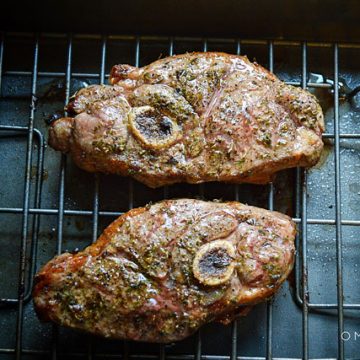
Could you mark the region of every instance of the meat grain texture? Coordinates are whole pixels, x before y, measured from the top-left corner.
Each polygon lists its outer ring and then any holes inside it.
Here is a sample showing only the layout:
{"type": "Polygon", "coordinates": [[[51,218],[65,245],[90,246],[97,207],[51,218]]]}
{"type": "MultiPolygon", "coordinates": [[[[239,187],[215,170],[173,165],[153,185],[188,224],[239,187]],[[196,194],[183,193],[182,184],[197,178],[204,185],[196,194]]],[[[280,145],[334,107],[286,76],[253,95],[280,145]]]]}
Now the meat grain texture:
{"type": "Polygon", "coordinates": [[[229,322],[249,307],[272,296],[286,278],[293,267],[295,226],[291,219],[282,214],[244,205],[234,202],[223,203],[184,199],[164,201],[147,207],[132,210],[114,221],[93,245],[76,254],[66,253],[56,257],[44,266],[36,276],[33,294],[36,311],[42,320],[51,320],[62,325],[109,338],[126,339],[163,343],[180,340],[192,334],[203,324],[213,321],[229,322]]]}
{"type": "Polygon", "coordinates": [[[211,181],[262,183],[269,182],[273,174],[282,169],[298,166],[312,166],[318,161],[323,147],[321,136],[324,129],[323,113],[315,97],[305,90],[285,84],[261,66],[251,62],[245,57],[213,52],[203,53],[192,53],[165,58],[142,68],[137,68],[127,65],[117,65],[113,67],[110,78],[111,85],[96,85],[85,88],[76,93],[66,108],[71,117],[59,119],[50,128],[49,143],[55,149],[70,153],[78,166],[88,171],[128,175],[152,187],[181,182],[197,183],[211,181]]]}

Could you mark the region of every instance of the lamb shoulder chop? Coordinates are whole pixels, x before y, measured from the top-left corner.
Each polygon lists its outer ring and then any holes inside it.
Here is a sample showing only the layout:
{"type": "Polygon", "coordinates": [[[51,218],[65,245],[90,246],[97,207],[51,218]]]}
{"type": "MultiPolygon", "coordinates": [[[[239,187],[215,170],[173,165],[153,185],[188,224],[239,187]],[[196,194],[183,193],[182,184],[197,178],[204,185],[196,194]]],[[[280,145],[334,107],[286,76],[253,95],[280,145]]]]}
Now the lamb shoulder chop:
{"type": "Polygon", "coordinates": [[[109,338],[127,339],[162,343],[180,340],[194,333],[200,326],[212,321],[228,322],[251,306],[272,296],[287,277],[293,266],[295,225],[288,217],[282,214],[233,202],[223,203],[184,199],[164,201],[147,207],[131,210],[113,222],[104,232],[95,243],[76,254],[65,253],[56,257],[44,266],[36,276],[33,293],[35,308],[41,319],[109,338]]]}
{"type": "Polygon", "coordinates": [[[67,106],[70,117],[62,118],[53,123],[49,131],[49,143],[54,149],[70,153],[78,166],[87,171],[129,175],[151,187],[155,187],[178,182],[197,183],[211,181],[265,183],[270,181],[274,173],[282,169],[299,166],[312,166],[318,161],[323,147],[321,136],[324,129],[323,113],[315,97],[305,90],[285,84],[261,66],[251,62],[245,57],[213,52],[203,53],[190,53],[161,59],[145,67],[138,68],[127,65],[117,65],[113,67],[110,78],[111,85],[93,85],[78,91],[67,106]]]}

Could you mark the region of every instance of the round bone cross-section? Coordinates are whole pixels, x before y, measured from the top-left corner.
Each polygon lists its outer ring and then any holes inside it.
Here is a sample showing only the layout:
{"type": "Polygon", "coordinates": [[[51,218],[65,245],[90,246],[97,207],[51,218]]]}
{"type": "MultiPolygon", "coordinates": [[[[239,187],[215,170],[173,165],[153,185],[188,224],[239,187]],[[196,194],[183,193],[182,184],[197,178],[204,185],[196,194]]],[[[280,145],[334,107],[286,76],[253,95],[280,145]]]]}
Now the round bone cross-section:
{"type": "Polygon", "coordinates": [[[179,137],[179,128],[175,121],[173,121],[170,117],[163,114],[159,111],[150,106],[142,106],[140,107],[133,108],[129,115],[129,122],[130,128],[134,136],[143,143],[145,147],[156,149],[164,148],[172,145],[179,137]]]}
{"type": "Polygon", "coordinates": [[[228,282],[232,275],[234,268],[235,251],[233,246],[229,241],[223,240],[218,240],[206,244],[201,247],[195,256],[193,263],[193,271],[195,278],[205,285],[212,286],[220,285],[228,282]]]}

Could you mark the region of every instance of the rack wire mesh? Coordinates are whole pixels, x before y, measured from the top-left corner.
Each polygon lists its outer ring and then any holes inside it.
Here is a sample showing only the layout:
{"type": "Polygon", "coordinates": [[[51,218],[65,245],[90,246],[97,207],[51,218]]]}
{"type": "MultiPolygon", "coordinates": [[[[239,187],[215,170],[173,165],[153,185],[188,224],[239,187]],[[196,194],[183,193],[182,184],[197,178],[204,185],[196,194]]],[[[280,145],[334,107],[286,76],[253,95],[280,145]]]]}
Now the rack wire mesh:
{"type": "MultiPolygon", "coordinates": [[[[1,108],[0,141],[23,137],[26,141],[26,155],[24,167],[16,164],[19,173],[23,173],[23,189],[22,202],[20,206],[0,200],[0,216],[10,215],[22,217],[18,265],[18,280],[11,284],[18,289],[16,296],[4,296],[0,293],[0,316],[2,336],[10,334],[9,346],[0,346],[0,357],[13,356],[17,359],[42,356],[54,359],[70,357],[104,358],[217,359],[290,359],[311,357],[311,314],[322,312],[322,316],[336,318],[336,354],[319,355],[312,358],[358,358],[360,347],[356,342],[360,323],[357,312],[360,308],[360,301],[344,301],[344,274],[343,245],[342,227],[358,228],[360,224],[359,212],[355,218],[342,218],[342,176],[341,141],[350,141],[353,145],[360,137],[360,131],[348,132],[341,131],[339,107],[342,88],[340,78],[339,60],[342,51],[360,49],[358,44],[339,44],[254,40],[181,38],[52,34],[27,34],[11,33],[2,35],[0,49],[0,99],[6,102],[9,96],[11,101],[19,97],[27,99],[30,106],[26,122],[21,126],[7,119],[7,108],[1,108]],[[242,352],[243,340],[239,335],[240,320],[234,321],[228,331],[225,345],[217,328],[210,341],[220,342],[218,354],[204,353],[204,332],[200,331],[184,346],[180,345],[173,351],[172,347],[161,345],[148,351],[147,345],[137,347],[126,341],[113,343],[110,351],[100,346],[101,340],[86,336],[79,337],[87,346],[73,346],[70,352],[58,343],[64,333],[54,324],[46,333],[46,345],[38,347],[32,345],[28,335],[24,338],[24,323],[32,312],[31,297],[32,279],[36,270],[48,257],[39,258],[41,230],[41,221],[48,217],[56,217],[55,236],[56,245],[52,255],[59,254],[63,251],[65,239],[64,231],[66,218],[91,218],[91,242],[95,241],[101,228],[113,218],[134,207],[135,203],[134,197],[139,191],[138,185],[131,179],[122,180],[119,186],[124,188],[122,195],[122,210],[107,210],[101,203],[102,175],[95,174],[85,197],[92,199],[90,208],[72,208],[66,200],[66,188],[70,181],[68,173],[69,163],[66,155],[52,154],[60,159],[57,169],[47,175],[58,182],[57,189],[44,188],[46,170],[44,166],[47,153],[45,126],[35,127],[35,115],[39,99],[39,82],[48,79],[64,79],[62,90],[62,102],[67,103],[72,92],[72,79],[104,83],[108,76],[108,45],[117,42],[126,42],[126,55],[136,67],[142,65],[154,54],[160,54],[159,48],[151,49],[152,44],[161,44],[162,56],[194,49],[185,44],[195,43],[198,50],[225,48],[230,52],[241,54],[244,46],[256,46],[264,51],[263,65],[273,72],[277,48],[288,47],[299,52],[300,79],[287,79],[288,83],[304,88],[325,90],[332,98],[332,131],[325,132],[324,139],[331,142],[331,150],[334,156],[333,171],[334,212],[332,217],[308,217],[309,187],[309,170],[296,169],[294,179],[294,220],[299,227],[294,285],[292,291],[292,300],[301,312],[301,320],[292,326],[301,327],[301,350],[288,349],[287,356],[276,356],[273,344],[280,336],[281,328],[274,326],[274,315],[280,311],[278,306],[274,307],[273,300],[267,302],[265,311],[260,316],[264,322],[261,345],[255,338],[251,340],[252,351],[250,355],[242,352]],[[335,226],[334,242],[336,271],[336,301],[310,301],[309,291],[309,256],[308,241],[309,229],[313,226],[335,226]],[[332,82],[312,82],[309,75],[308,54],[309,49],[324,49],[332,55],[327,61],[332,64],[332,82]],[[91,40],[97,44],[98,71],[87,71],[86,65],[82,71],[74,71],[74,47],[91,40]],[[62,70],[42,70],[39,66],[44,44],[65,43],[64,54],[53,55],[64,57],[65,62],[62,70]],[[31,48],[32,65],[29,69],[21,68],[21,58],[17,69],[11,68],[18,45],[17,39],[24,39],[31,48]],[[30,93],[25,95],[15,89],[12,94],[4,94],[4,80],[10,83],[12,78],[21,79],[31,79],[30,93]],[[47,191],[55,192],[56,202],[51,206],[44,206],[42,200],[47,191]],[[354,336],[345,327],[346,310],[355,320],[354,336]],[[355,337],[347,357],[344,334],[355,337]],[[5,68],[7,44],[13,41],[14,45],[5,68]],[[15,326],[10,325],[15,318],[15,326]]],[[[267,207],[273,210],[279,197],[275,183],[267,186],[267,207]]],[[[193,195],[208,198],[214,197],[210,185],[196,186],[193,195]]],[[[243,185],[225,186],[232,193],[227,196],[235,200],[243,200],[243,185]]],[[[161,192],[153,190],[157,199],[171,197],[172,187],[164,187],[161,192]]],[[[188,193],[181,186],[173,195],[177,196],[188,193]]],[[[92,175],[86,174],[84,179],[88,182],[92,175]]],[[[17,192],[14,198],[22,198],[17,192]]]]}

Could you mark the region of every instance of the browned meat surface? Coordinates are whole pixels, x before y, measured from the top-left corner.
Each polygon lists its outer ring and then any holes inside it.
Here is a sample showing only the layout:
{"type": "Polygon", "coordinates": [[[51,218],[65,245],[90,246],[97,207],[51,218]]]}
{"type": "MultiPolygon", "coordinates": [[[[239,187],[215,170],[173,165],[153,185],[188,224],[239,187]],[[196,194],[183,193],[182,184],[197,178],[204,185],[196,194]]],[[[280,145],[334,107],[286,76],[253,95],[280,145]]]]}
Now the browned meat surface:
{"type": "Polygon", "coordinates": [[[142,68],[120,65],[114,66],[110,78],[112,85],[90,86],[79,91],[66,108],[74,116],[57,120],[50,129],[49,143],[54,149],[71,153],[76,164],[87,171],[129,175],[151,187],[180,182],[198,183],[208,181],[217,181],[263,183],[270,181],[272,174],[284,168],[313,165],[318,161],[323,145],[321,137],[324,127],[322,111],[316,99],[309,92],[285,84],[259,65],[251,63],[247,58],[223,53],[191,53],[162,59],[142,68]]]}
{"type": "Polygon", "coordinates": [[[183,199],[165,201],[146,207],[132,210],[114,221],[93,245],[76,254],[66,253],[56,257],[43,267],[36,276],[33,294],[36,311],[41,319],[54,321],[62,325],[107,337],[156,342],[168,342],[180,340],[196,331],[200,326],[211,321],[227,322],[245,311],[248,307],[273,295],[286,278],[293,267],[295,226],[288,217],[279,213],[243,205],[235,202],[223,203],[183,199]]]}

